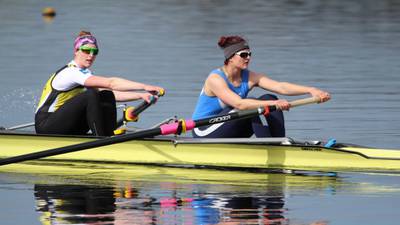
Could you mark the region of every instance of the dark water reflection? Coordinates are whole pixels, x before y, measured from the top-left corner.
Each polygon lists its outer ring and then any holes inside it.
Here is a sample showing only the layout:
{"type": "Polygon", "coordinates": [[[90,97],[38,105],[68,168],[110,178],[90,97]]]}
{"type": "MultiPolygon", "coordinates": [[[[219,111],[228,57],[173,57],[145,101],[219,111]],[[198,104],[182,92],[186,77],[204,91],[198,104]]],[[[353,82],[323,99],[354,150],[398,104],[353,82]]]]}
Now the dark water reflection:
{"type": "Polygon", "coordinates": [[[172,188],[177,184],[167,183],[162,185],[170,188],[160,190],[154,189],[154,193],[142,186],[132,186],[137,183],[126,183],[125,186],[109,187],[104,187],[81,185],[49,185],[35,184],[34,190],[36,209],[41,214],[40,219],[43,224],[130,224],[289,224],[286,216],[287,210],[284,203],[284,194],[280,192],[267,192],[261,197],[258,192],[255,196],[235,196],[231,193],[218,194],[208,193],[181,193],[179,189],[172,188]],[[170,192],[168,196],[166,193],[161,194],[158,192],[170,192]]]}
{"type": "Polygon", "coordinates": [[[114,221],[114,217],[112,214],[115,210],[115,200],[113,195],[114,191],[110,188],[103,188],[86,186],[68,185],[40,185],[38,184],[34,186],[34,193],[36,201],[36,210],[42,213],[40,219],[44,225],[47,221],[52,224],[56,223],[75,224],[90,224],[94,222],[109,222],[114,221]]]}

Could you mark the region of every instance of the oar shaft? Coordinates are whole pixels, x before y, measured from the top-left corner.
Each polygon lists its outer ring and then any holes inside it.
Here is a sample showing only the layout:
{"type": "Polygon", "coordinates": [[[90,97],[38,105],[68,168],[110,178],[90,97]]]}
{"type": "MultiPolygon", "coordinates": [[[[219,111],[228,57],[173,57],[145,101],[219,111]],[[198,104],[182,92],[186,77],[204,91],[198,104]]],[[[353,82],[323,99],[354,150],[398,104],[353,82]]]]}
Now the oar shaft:
{"type": "MultiPolygon", "coordinates": [[[[261,108],[232,112],[227,114],[196,120],[184,120],[185,127],[184,130],[187,131],[191,130],[197,127],[231,121],[234,120],[250,118],[256,116],[265,112],[265,109],[260,107],[261,108]]],[[[178,123],[166,124],[160,126],[162,136],[163,135],[174,134],[179,130],[179,126],[183,125],[178,123]]],[[[275,106],[270,106],[270,111],[276,110],[275,106]]]]}
{"type": "MultiPolygon", "coordinates": [[[[249,118],[261,114],[265,114],[271,111],[276,110],[276,106],[270,106],[267,108],[259,108],[250,110],[238,111],[223,115],[197,120],[187,120],[178,122],[171,124],[166,124],[159,127],[126,134],[118,136],[109,137],[88,142],[57,148],[47,150],[8,158],[0,160],[0,165],[4,165],[42,158],[62,154],[74,152],[82,150],[104,146],[142,138],[179,133],[184,123],[184,130],[186,131],[191,130],[196,127],[230,121],[233,120],[249,118]]],[[[304,99],[303,101],[291,102],[292,107],[318,102],[317,101],[304,99]]]]}
{"type": "Polygon", "coordinates": [[[154,129],[145,130],[133,133],[117,136],[109,137],[105,138],[73,145],[66,146],[38,152],[8,158],[0,160],[0,165],[5,165],[13,163],[16,163],[29,160],[33,160],[41,158],[47,157],[74,152],[87,149],[101,147],[107,145],[115,144],[135,139],[146,137],[150,137],[158,135],[161,133],[160,128],[152,128],[154,129]]]}
{"type": "Polygon", "coordinates": [[[133,111],[132,111],[130,116],[133,117],[137,117],[137,116],[151,105],[155,103],[157,99],[156,99],[153,95],[150,101],[150,102],[143,101],[143,102],[136,107],[135,107],[133,111]]]}
{"type": "MultiPolygon", "coordinates": [[[[31,160],[63,154],[70,153],[78,151],[87,149],[100,147],[104,146],[123,142],[131,140],[162,135],[175,134],[179,128],[180,124],[178,122],[170,124],[166,124],[156,128],[145,130],[139,131],[134,133],[130,133],[118,136],[109,137],[93,141],[52,149],[42,151],[19,156],[13,157],[8,158],[0,160],[0,165],[5,165],[24,161],[31,160]]],[[[191,130],[196,127],[199,127],[205,125],[219,123],[239,119],[249,118],[264,112],[264,109],[260,108],[256,109],[242,111],[239,111],[227,114],[206,119],[196,120],[186,120],[185,122],[186,126],[185,130],[191,130]]]]}
{"type": "MultiPolygon", "coordinates": [[[[145,110],[150,106],[154,104],[157,100],[158,99],[154,96],[151,96],[151,98],[149,102],[145,101],[142,102],[137,106],[130,112],[124,112],[123,118],[118,120],[117,123],[117,127],[119,127],[123,125],[124,121],[137,121],[138,115],[145,110]],[[129,113],[129,115],[126,115],[125,113],[129,113]]],[[[163,89],[155,95],[157,95],[159,97],[163,96],[165,93],[164,89],[163,89]]]]}
{"type": "Polygon", "coordinates": [[[201,126],[214,124],[228,121],[238,119],[238,118],[243,119],[250,118],[260,114],[264,113],[264,109],[262,108],[259,108],[255,109],[245,110],[233,112],[228,114],[214,117],[197,120],[194,121],[197,127],[201,126]]]}
{"type": "Polygon", "coordinates": [[[23,124],[14,126],[7,128],[4,129],[8,130],[15,130],[24,128],[31,127],[35,125],[35,123],[25,123],[27,124],[23,124]]]}

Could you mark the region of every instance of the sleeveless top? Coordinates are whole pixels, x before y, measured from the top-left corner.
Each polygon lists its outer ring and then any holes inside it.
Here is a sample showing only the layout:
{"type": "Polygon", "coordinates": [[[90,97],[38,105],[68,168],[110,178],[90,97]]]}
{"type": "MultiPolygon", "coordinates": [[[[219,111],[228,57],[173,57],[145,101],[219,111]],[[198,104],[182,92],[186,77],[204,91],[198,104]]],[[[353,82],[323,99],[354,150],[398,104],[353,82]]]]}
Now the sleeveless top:
{"type": "MultiPolygon", "coordinates": [[[[192,116],[192,119],[196,120],[205,118],[219,114],[224,108],[231,107],[224,103],[216,96],[207,96],[204,91],[204,86],[199,96],[195,110],[192,116]]],[[[231,90],[237,94],[242,98],[246,98],[250,90],[248,85],[249,75],[249,71],[246,69],[241,71],[241,76],[242,80],[239,86],[235,87],[228,79],[222,69],[218,68],[213,70],[210,74],[217,74],[224,79],[228,86],[230,90],[231,90]]]]}
{"type": "MultiPolygon", "coordinates": [[[[53,73],[46,83],[43,89],[41,97],[37,108],[36,113],[41,112],[54,112],[66,102],[70,99],[83,92],[86,90],[83,84],[86,79],[91,75],[91,71],[87,69],[79,69],[73,61],[66,65],[57,71],[58,72],[53,73]],[[71,72],[65,70],[72,70],[76,76],[83,76],[78,78],[78,82],[69,79],[67,83],[65,78],[61,83],[62,88],[56,89],[53,82],[57,75],[63,72],[71,72]]],[[[71,77],[74,75],[68,74],[67,77],[71,77]]]]}

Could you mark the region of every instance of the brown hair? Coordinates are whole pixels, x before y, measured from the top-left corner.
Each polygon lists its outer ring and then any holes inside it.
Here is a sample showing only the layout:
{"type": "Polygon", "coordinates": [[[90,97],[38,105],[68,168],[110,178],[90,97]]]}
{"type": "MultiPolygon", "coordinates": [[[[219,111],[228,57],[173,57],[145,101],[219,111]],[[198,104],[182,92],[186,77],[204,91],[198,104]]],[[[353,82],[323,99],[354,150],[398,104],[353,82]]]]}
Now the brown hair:
{"type": "Polygon", "coordinates": [[[239,36],[222,36],[219,38],[218,45],[222,48],[224,48],[234,44],[239,43],[245,41],[245,39],[239,36]]]}
{"type": "Polygon", "coordinates": [[[92,35],[91,32],[83,30],[81,30],[78,35],[79,38],[79,36],[92,35]]]}
{"type": "MultiPolygon", "coordinates": [[[[245,42],[246,40],[243,38],[239,36],[222,36],[219,38],[218,45],[221,49],[223,49],[227,47],[241,42],[245,42]]],[[[224,64],[227,65],[229,60],[230,59],[225,59],[224,64]]]]}

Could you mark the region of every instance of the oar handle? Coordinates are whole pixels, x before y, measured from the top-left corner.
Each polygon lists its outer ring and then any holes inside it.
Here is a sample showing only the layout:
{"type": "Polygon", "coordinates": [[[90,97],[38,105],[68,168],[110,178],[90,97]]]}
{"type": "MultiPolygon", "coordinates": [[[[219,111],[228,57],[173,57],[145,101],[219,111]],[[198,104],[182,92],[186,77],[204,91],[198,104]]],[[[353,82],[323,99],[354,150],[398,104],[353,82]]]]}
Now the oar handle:
{"type": "Polygon", "coordinates": [[[124,115],[124,117],[122,121],[118,121],[118,126],[122,125],[123,121],[123,120],[128,121],[137,121],[138,117],[138,115],[149,107],[151,105],[156,103],[157,99],[155,96],[162,97],[160,96],[164,96],[166,90],[162,89],[155,95],[152,95],[149,102],[145,101],[144,101],[141,103],[136,107],[129,107],[125,110],[124,115]]]}
{"type": "Polygon", "coordinates": [[[160,89],[157,93],[156,95],[159,97],[166,95],[165,94],[165,89],[160,89]]]}
{"type": "MultiPolygon", "coordinates": [[[[309,104],[318,103],[320,102],[320,98],[316,97],[310,97],[308,98],[300,99],[288,102],[290,103],[291,108],[299,106],[301,106],[309,104]]],[[[270,106],[267,106],[267,108],[265,108],[265,111],[270,111],[281,110],[278,105],[274,105],[270,106]]]]}
{"type": "Polygon", "coordinates": [[[309,104],[318,103],[320,102],[320,98],[316,97],[310,97],[308,98],[300,99],[289,102],[289,104],[292,106],[290,107],[295,107],[309,104]]]}

